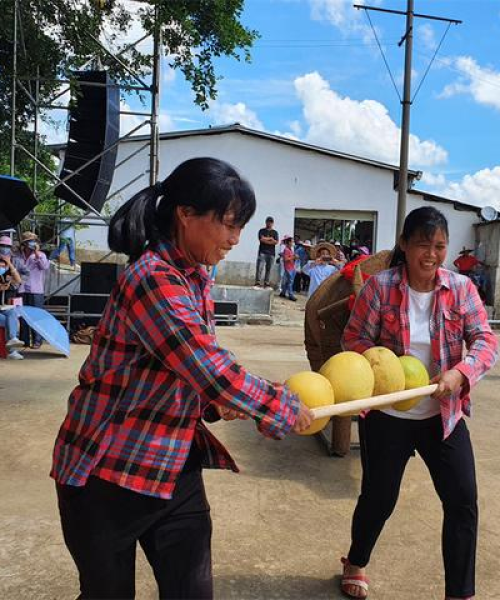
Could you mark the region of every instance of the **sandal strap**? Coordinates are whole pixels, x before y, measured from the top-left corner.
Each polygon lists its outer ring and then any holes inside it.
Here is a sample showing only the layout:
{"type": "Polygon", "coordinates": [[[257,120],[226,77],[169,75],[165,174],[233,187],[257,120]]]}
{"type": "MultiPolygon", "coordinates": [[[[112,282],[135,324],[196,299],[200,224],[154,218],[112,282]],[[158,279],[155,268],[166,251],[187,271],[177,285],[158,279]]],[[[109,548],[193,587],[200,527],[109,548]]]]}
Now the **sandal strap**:
{"type": "Polygon", "coordinates": [[[368,587],[368,583],[365,579],[361,579],[357,576],[356,576],[348,578],[348,577],[342,579],[342,584],[341,584],[343,588],[350,585],[356,586],[366,591],[368,591],[369,585],[368,587]]]}

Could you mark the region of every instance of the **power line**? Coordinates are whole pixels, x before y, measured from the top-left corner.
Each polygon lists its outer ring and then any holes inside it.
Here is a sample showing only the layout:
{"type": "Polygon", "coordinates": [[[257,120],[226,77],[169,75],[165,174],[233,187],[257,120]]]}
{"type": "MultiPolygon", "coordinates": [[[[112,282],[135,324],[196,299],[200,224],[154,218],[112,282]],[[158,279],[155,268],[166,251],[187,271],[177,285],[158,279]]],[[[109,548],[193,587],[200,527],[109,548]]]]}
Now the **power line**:
{"type": "Polygon", "coordinates": [[[397,95],[401,103],[402,99],[393,76],[389,65],[384,53],[377,34],[370,17],[368,12],[366,9],[365,13],[371,27],[384,62],[397,95]]]}

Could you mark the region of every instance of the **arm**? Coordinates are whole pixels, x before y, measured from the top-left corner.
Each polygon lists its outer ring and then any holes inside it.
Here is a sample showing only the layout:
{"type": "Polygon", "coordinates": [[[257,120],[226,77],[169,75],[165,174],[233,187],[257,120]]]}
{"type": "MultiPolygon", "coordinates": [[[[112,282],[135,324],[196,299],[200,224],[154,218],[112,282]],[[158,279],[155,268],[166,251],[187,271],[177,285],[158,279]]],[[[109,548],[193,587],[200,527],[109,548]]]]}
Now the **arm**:
{"type": "Polygon", "coordinates": [[[465,286],[462,302],[464,309],[464,336],[467,352],[463,360],[454,367],[466,378],[465,390],[466,394],[495,363],[498,357],[498,342],[488,323],[488,317],[475,285],[467,279],[465,286]]]}
{"type": "Polygon", "coordinates": [[[21,275],[20,274],[17,270],[10,257],[5,257],[10,273],[12,280],[10,283],[11,287],[15,289],[22,283],[21,275]]]}
{"type": "Polygon", "coordinates": [[[302,271],[304,274],[309,275],[311,270],[314,266],[315,265],[315,261],[310,260],[303,266],[302,271]]]}
{"type": "Polygon", "coordinates": [[[277,241],[274,237],[270,236],[261,235],[260,237],[259,235],[259,241],[265,244],[270,245],[277,245],[278,243],[278,239],[277,241]]]}
{"type": "Polygon", "coordinates": [[[267,436],[280,439],[294,426],[299,410],[298,398],[281,385],[274,385],[263,379],[253,376],[236,363],[229,352],[221,348],[194,304],[190,289],[179,275],[157,272],[142,279],[133,294],[128,312],[128,325],[148,351],[196,392],[206,404],[213,402],[246,413],[257,421],[260,432],[267,436]]]}
{"type": "Polygon", "coordinates": [[[377,344],[380,333],[380,292],[378,283],[375,277],[371,277],[364,285],[357,297],[348,322],[344,330],[342,340],[342,346],[345,350],[349,350],[361,353],[377,344]]]}
{"type": "Polygon", "coordinates": [[[35,264],[39,270],[45,270],[49,269],[50,265],[50,263],[47,257],[44,253],[40,251],[38,245],[35,251],[35,264]]]}

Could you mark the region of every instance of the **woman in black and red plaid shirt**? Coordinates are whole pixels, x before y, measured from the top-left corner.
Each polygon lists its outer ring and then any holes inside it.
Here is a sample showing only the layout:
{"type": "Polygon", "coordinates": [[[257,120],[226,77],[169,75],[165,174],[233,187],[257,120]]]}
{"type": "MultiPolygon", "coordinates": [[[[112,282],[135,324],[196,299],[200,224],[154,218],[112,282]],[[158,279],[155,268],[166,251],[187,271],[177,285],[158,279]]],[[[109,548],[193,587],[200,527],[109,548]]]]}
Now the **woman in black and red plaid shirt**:
{"type": "Polygon", "coordinates": [[[135,558],[137,541],[141,544],[158,583],[160,598],[212,599],[211,522],[201,474],[202,467],[238,470],[229,453],[207,428],[204,421],[252,417],[262,435],[279,439],[292,430],[301,431],[311,424],[311,412],[285,387],[254,376],[241,367],[230,353],[219,346],[214,333],[213,310],[207,266],[218,264],[238,241],[241,230],[255,212],[254,190],[230,165],[216,159],[200,158],[181,163],[166,180],[141,192],[120,208],[110,223],[109,248],[129,255],[130,263],[115,286],[95,334],[89,355],[80,372],[78,385],[70,396],[67,415],[56,439],[51,476],[56,480],[63,535],[80,574],[81,599],[133,598],[135,594],[135,558]]]}

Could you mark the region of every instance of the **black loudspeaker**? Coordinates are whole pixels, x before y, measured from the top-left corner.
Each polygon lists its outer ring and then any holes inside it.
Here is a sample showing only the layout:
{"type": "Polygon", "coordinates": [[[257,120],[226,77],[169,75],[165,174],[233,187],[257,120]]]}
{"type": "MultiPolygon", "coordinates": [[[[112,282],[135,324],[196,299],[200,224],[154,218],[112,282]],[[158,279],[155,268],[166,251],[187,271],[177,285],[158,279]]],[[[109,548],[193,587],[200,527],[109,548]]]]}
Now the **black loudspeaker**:
{"type": "MultiPolygon", "coordinates": [[[[119,87],[112,83],[106,71],[85,71],[76,74],[77,88],[75,105],[69,112],[69,138],[60,175],[61,180],[81,167],[90,160],[118,141],[120,116],[119,99],[119,87]]],[[[64,185],[59,184],[55,189],[56,196],[80,208],[89,208],[72,192],[75,192],[97,210],[101,211],[109,191],[115,167],[117,150],[117,145],[111,149],[69,179],[66,184],[70,189],[64,185]]]]}
{"type": "Polygon", "coordinates": [[[82,327],[93,326],[97,325],[103,312],[109,298],[109,294],[71,294],[70,299],[71,331],[76,331],[82,327]]]}
{"type": "Polygon", "coordinates": [[[80,291],[85,294],[110,294],[120,274],[124,270],[124,265],[113,263],[99,263],[81,262],[81,268],[80,291]]]}
{"type": "Polygon", "coordinates": [[[109,297],[109,294],[86,294],[80,293],[70,295],[70,311],[74,317],[74,313],[82,313],[82,315],[86,314],[101,315],[105,307],[109,297]]]}

